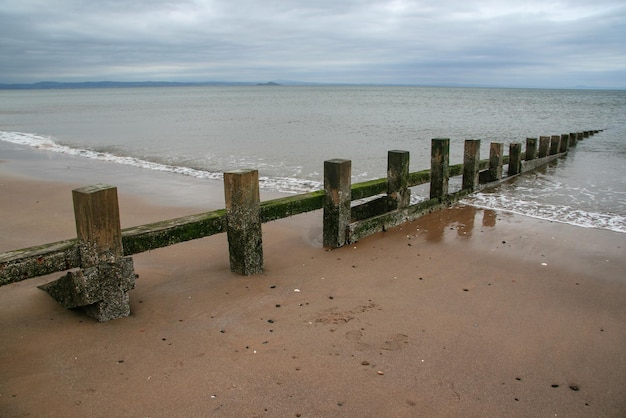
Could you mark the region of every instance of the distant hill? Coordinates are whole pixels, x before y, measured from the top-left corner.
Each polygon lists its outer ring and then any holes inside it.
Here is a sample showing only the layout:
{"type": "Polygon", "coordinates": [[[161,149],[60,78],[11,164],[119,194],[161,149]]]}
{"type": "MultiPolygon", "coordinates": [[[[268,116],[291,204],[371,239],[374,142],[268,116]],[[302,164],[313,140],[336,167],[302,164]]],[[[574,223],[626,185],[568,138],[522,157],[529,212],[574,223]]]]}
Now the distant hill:
{"type": "Polygon", "coordinates": [[[178,82],[156,81],[132,82],[105,81],[87,82],[62,82],[45,81],[34,83],[10,84],[0,83],[0,89],[73,89],[96,88],[119,88],[158,87],[170,87],[193,86],[243,86],[266,85],[279,85],[273,82],[267,83],[245,82],[219,82],[215,81],[203,82],[178,82]]]}

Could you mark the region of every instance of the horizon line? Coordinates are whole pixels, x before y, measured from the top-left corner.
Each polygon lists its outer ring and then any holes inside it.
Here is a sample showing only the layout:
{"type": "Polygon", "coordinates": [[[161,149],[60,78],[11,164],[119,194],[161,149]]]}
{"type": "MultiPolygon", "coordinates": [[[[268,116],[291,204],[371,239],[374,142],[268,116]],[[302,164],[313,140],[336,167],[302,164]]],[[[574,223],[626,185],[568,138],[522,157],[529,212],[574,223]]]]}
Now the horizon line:
{"type": "Polygon", "coordinates": [[[98,81],[44,81],[17,83],[0,83],[0,89],[7,90],[32,89],[108,88],[141,87],[212,86],[287,86],[291,87],[298,86],[348,86],[413,87],[440,87],[463,88],[487,88],[520,89],[567,90],[626,90],[626,87],[605,87],[591,86],[549,87],[527,86],[460,83],[358,83],[336,82],[315,82],[290,80],[254,81],[154,81],[147,80],[143,81],[125,81],[102,80],[98,81]]]}

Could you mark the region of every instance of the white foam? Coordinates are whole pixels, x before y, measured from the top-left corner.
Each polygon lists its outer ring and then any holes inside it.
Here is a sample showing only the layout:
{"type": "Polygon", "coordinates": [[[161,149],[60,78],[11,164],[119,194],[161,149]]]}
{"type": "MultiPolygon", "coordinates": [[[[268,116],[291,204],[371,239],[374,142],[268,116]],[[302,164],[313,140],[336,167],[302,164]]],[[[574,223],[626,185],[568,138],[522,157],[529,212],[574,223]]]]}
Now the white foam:
{"type": "MultiPolygon", "coordinates": [[[[201,170],[188,167],[159,163],[128,156],[121,156],[108,152],[103,152],[66,146],[58,143],[52,138],[29,133],[0,131],[0,140],[37,149],[53,152],[131,166],[149,170],[173,173],[201,179],[218,180],[223,180],[223,173],[201,170]]],[[[283,193],[302,193],[320,189],[322,185],[318,181],[285,177],[261,177],[259,181],[262,188],[269,191],[275,191],[283,193]]]]}
{"type": "Polygon", "coordinates": [[[544,220],[563,223],[588,228],[596,228],[609,230],[617,232],[626,233],[626,217],[616,214],[587,211],[573,208],[567,205],[560,206],[542,203],[535,201],[509,197],[500,194],[484,193],[478,193],[460,201],[462,203],[485,209],[495,210],[522,215],[544,220]]]}

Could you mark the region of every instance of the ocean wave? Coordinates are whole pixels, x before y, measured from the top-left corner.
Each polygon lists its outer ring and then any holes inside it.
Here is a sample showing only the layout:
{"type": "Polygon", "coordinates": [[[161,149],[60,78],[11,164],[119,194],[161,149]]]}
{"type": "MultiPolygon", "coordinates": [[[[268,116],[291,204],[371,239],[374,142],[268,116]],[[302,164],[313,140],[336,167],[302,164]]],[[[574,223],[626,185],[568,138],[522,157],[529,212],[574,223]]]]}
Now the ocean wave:
{"type": "MultiPolygon", "coordinates": [[[[77,148],[57,143],[52,137],[28,133],[0,131],[0,141],[26,146],[36,149],[119,164],[126,165],[148,170],[172,173],[202,179],[215,180],[219,181],[223,180],[223,173],[203,170],[193,168],[150,161],[130,156],[117,155],[111,152],[77,148]]],[[[264,176],[259,179],[260,187],[265,190],[293,194],[307,192],[320,189],[323,185],[318,181],[285,177],[274,177],[264,176]]]]}
{"type": "Polygon", "coordinates": [[[499,195],[484,193],[478,193],[461,201],[461,203],[484,209],[489,209],[522,215],[549,221],[563,223],[586,228],[593,228],[609,230],[622,233],[626,233],[626,217],[616,214],[595,212],[576,209],[566,205],[561,206],[542,203],[535,201],[527,200],[499,195]]]}

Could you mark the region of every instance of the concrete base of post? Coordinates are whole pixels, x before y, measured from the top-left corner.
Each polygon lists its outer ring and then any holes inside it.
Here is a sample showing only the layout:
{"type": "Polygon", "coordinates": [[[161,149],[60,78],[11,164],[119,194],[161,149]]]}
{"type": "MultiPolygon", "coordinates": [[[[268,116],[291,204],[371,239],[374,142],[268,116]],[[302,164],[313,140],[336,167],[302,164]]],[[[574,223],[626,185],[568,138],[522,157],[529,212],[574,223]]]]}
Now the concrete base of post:
{"type": "Polygon", "coordinates": [[[134,272],[133,261],[131,257],[122,257],[113,262],[101,262],[97,265],[69,273],[57,280],[41,286],[39,288],[46,291],[60,304],[66,308],[82,308],[87,315],[96,319],[101,322],[130,316],[130,308],[128,292],[134,288],[136,276],[134,272]]]}

